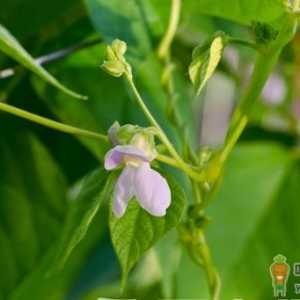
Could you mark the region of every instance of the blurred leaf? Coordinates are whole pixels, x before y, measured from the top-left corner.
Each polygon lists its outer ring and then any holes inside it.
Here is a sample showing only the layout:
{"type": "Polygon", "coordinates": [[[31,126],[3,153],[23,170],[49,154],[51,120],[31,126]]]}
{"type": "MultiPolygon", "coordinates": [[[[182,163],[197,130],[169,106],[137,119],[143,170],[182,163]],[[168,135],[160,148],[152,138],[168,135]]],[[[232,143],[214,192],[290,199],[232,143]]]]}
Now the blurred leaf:
{"type": "Polygon", "coordinates": [[[71,201],[79,202],[85,205],[89,201],[89,207],[86,207],[84,212],[79,205],[73,207],[65,224],[60,244],[53,267],[54,271],[62,268],[75,247],[80,243],[87,233],[89,228],[101,205],[101,204],[111,196],[115,177],[112,175],[107,178],[107,173],[102,169],[93,172],[85,177],[74,187],[76,194],[77,195],[72,197],[71,201]],[[79,213],[81,214],[81,221],[77,224],[79,213]]]}
{"type": "Polygon", "coordinates": [[[3,270],[0,274],[0,299],[5,295],[11,290],[12,290],[18,281],[20,276],[18,270],[16,261],[13,252],[13,248],[9,239],[9,238],[1,226],[0,228],[0,266],[1,270],[3,270]]]}
{"type": "Polygon", "coordinates": [[[236,297],[255,299],[265,299],[273,294],[263,294],[264,290],[269,290],[268,281],[269,276],[268,265],[272,263],[272,259],[275,254],[282,252],[287,256],[294,253],[293,249],[299,245],[300,240],[296,238],[292,230],[297,219],[295,215],[289,213],[287,206],[293,211],[297,211],[299,205],[295,198],[299,191],[294,183],[298,175],[288,175],[291,161],[287,151],[278,145],[269,143],[254,143],[241,145],[237,148],[226,166],[224,181],[217,195],[210,213],[214,221],[208,229],[207,235],[211,246],[215,260],[224,281],[223,290],[225,298],[236,297]],[[247,280],[256,273],[256,285],[252,286],[251,294],[247,280]],[[277,239],[281,235],[285,242],[278,244],[277,239]],[[291,178],[291,184],[287,183],[284,178],[291,178]],[[228,243],[235,246],[228,248],[228,243]],[[232,290],[232,285],[239,288],[232,290]],[[270,236],[266,239],[266,232],[270,236]],[[244,273],[239,274],[239,270],[244,273]],[[286,230],[284,235],[281,233],[286,230]]]}
{"type": "MultiPolygon", "coordinates": [[[[208,234],[218,266],[221,270],[224,282],[223,297],[228,298],[235,296],[252,299],[266,299],[272,295],[272,287],[269,275],[269,267],[275,255],[281,253],[288,257],[289,262],[300,260],[293,249],[300,247],[300,241],[297,231],[299,204],[298,200],[300,172],[298,166],[291,166],[290,156],[285,150],[274,144],[253,144],[240,147],[230,161],[223,185],[216,199],[217,203],[212,209],[211,213],[214,217],[215,223],[209,229],[208,234]],[[226,210],[233,213],[224,215],[225,204],[226,210]],[[228,243],[235,244],[234,248],[227,247],[228,243]],[[256,277],[255,284],[251,279],[254,275],[256,277]],[[222,222],[222,230],[217,226],[222,222]],[[221,253],[216,249],[222,249],[221,253]],[[224,204],[222,212],[222,203],[224,204]]],[[[288,297],[293,297],[293,286],[290,284],[288,297]]]]}
{"type": "MultiPolygon", "coordinates": [[[[272,255],[281,251],[282,242],[270,244],[266,239],[258,246],[265,249],[264,254],[256,255],[257,242],[251,242],[258,234],[257,228],[262,228],[262,223],[268,219],[269,214],[277,218],[281,212],[277,209],[272,209],[272,204],[275,199],[290,166],[291,161],[287,151],[278,144],[263,142],[259,143],[245,143],[237,146],[226,165],[222,184],[208,212],[212,220],[207,229],[206,235],[217,267],[221,274],[222,282],[222,299],[231,299],[235,297],[261,300],[270,298],[273,294],[265,295],[261,298],[257,297],[261,290],[269,286],[262,286],[266,281],[260,281],[259,277],[269,277],[269,270],[265,263],[261,265],[261,261],[265,255],[269,255],[272,263],[272,255]],[[252,285],[253,294],[246,293],[241,286],[242,281],[246,285],[252,285]],[[236,273],[237,269],[243,269],[247,276],[236,273]],[[241,262],[242,254],[247,250],[248,256],[241,262]],[[257,268],[266,268],[257,273],[253,270],[257,268]],[[239,286],[241,289],[233,290],[231,286],[239,286]],[[254,275],[256,279],[253,281],[254,275]]],[[[177,280],[177,297],[192,297],[207,298],[207,285],[203,271],[192,263],[185,254],[179,267],[180,271],[177,280]]],[[[282,229],[273,226],[271,230],[277,242],[278,232],[282,229]]],[[[289,243],[294,245],[295,239],[290,239],[289,243]]],[[[283,200],[280,205],[285,205],[283,200]]]]}
{"type": "Polygon", "coordinates": [[[59,231],[59,225],[65,213],[66,203],[65,204],[66,183],[64,178],[56,164],[48,152],[35,136],[18,126],[18,122],[14,118],[14,123],[10,122],[9,118],[1,116],[0,130],[1,134],[0,150],[1,154],[0,166],[2,173],[0,185],[0,193],[1,201],[0,208],[2,237],[1,238],[1,247],[3,254],[0,259],[0,264],[7,267],[7,276],[0,276],[0,287],[4,287],[5,295],[12,291],[16,284],[19,284],[36,265],[41,257],[56,237],[59,231]],[[5,235],[7,240],[9,244],[5,244],[5,235]]]}
{"type": "Polygon", "coordinates": [[[85,0],[89,12],[92,20],[95,26],[100,32],[107,44],[110,44],[113,40],[117,38],[126,42],[128,46],[128,54],[136,59],[144,59],[151,51],[151,45],[142,14],[140,3],[135,0],[122,1],[118,0],[112,0],[108,1],[102,0],[85,0]]]}
{"type": "Polygon", "coordinates": [[[35,265],[38,255],[39,249],[39,245],[36,233],[34,228],[33,213],[30,203],[22,194],[18,194],[13,187],[1,186],[0,189],[1,198],[0,207],[0,216],[3,227],[7,233],[12,246],[12,253],[15,257],[17,266],[21,275],[29,271],[35,265]],[[17,224],[11,220],[18,220],[17,224]]]}
{"type": "Polygon", "coordinates": [[[268,22],[272,22],[284,15],[286,8],[283,0],[254,0],[250,1],[246,0],[203,0],[199,1],[187,0],[183,2],[183,10],[193,12],[193,14],[200,14],[209,15],[231,20],[243,24],[250,25],[253,21],[268,22]]]}
{"type": "Polygon", "coordinates": [[[224,33],[217,33],[213,39],[210,45],[201,45],[194,49],[192,58],[192,62],[189,67],[189,75],[192,82],[196,90],[196,94],[199,95],[208,80],[213,74],[219,63],[222,57],[223,52],[226,42],[226,37],[224,33]]]}
{"type": "Polygon", "coordinates": [[[33,72],[41,78],[50,84],[54,86],[63,92],[75,98],[85,99],[85,96],[80,95],[72,91],[64,86],[58,81],[50,74],[39,64],[33,58],[11,34],[7,29],[0,24],[0,51],[4,52],[7,55],[19,62],[19,63],[33,72]]]}
{"type": "Polygon", "coordinates": [[[171,299],[174,295],[175,287],[174,282],[175,284],[175,279],[176,273],[181,271],[178,269],[182,251],[181,244],[179,240],[178,235],[176,230],[172,230],[160,241],[155,245],[155,252],[159,263],[159,267],[161,272],[161,282],[162,296],[167,299],[171,299]]]}
{"type": "Polygon", "coordinates": [[[156,241],[166,234],[170,229],[177,225],[180,220],[183,213],[186,200],[184,192],[178,184],[169,177],[167,178],[172,194],[172,202],[165,217],[154,217],[140,207],[136,200],[131,200],[124,216],[118,219],[114,216],[112,210],[110,214],[110,228],[112,241],[123,271],[122,285],[124,289],[127,279],[128,273],[146,251],[154,245],[156,241]]]}
{"type": "MultiPolygon", "coordinates": [[[[0,21],[4,26],[13,32],[17,37],[23,39],[34,35],[40,33],[41,29],[44,30],[51,25],[58,22],[58,19],[65,15],[69,17],[74,13],[72,9],[77,8],[85,9],[80,4],[80,0],[68,0],[62,1],[58,0],[39,2],[35,0],[26,0],[26,3],[22,0],[2,0],[1,2],[0,21]],[[18,12],[18,16],[16,19],[16,12],[18,12]]],[[[63,24],[60,21],[60,30],[63,24]]]]}

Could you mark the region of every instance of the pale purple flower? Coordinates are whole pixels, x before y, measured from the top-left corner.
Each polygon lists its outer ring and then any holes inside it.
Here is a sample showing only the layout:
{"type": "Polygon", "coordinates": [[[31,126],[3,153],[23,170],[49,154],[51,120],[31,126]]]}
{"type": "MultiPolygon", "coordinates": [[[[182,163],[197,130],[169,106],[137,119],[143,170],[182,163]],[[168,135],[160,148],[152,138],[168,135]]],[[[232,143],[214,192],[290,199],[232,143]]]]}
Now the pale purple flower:
{"type": "Polygon", "coordinates": [[[141,207],[154,216],[160,217],[165,215],[167,209],[171,203],[171,193],[167,181],[156,171],[150,168],[150,161],[155,158],[151,155],[147,154],[144,150],[133,145],[117,145],[108,152],[105,157],[105,170],[113,170],[122,164],[125,166],[117,181],[114,192],[113,201],[113,213],[119,218],[123,216],[130,200],[135,197],[141,207]]]}

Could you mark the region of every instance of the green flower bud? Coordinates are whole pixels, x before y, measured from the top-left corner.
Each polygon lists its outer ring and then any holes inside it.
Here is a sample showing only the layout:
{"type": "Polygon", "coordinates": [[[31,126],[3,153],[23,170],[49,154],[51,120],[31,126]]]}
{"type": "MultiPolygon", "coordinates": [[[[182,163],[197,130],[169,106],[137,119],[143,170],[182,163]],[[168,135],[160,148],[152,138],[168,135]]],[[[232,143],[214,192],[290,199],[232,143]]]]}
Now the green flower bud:
{"type": "Polygon", "coordinates": [[[101,67],[109,74],[115,77],[119,77],[122,76],[125,71],[125,67],[123,63],[117,60],[112,60],[108,61],[104,61],[104,62],[101,67]]]}
{"type": "Polygon", "coordinates": [[[118,58],[122,58],[126,52],[127,48],[127,44],[125,42],[118,39],[116,39],[112,42],[112,46],[111,46],[114,52],[118,58]]]}
{"type": "Polygon", "coordinates": [[[106,51],[107,49],[107,56],[106,54],[107,60],[102,64],[102,68],[109,74],[115,77],[119,77],[126,73],[130,76],[131,76],[131,67],[127,62],[124,56],[126,52],[127,48],[127,44],[123,41],[117,39],[112,42],[111,46],[107,46],[106,51]]]}

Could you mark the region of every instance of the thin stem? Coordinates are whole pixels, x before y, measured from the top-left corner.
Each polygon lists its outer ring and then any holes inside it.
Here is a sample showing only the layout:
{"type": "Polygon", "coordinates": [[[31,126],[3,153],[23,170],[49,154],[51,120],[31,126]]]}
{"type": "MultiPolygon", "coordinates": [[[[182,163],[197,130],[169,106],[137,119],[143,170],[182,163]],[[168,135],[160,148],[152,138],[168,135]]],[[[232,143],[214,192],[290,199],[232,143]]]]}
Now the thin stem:
{"type": "Polygon", "coordinates": [[[230,153],[234,147],[238,140],[240,136],[247,124],[248,120],[247,116],[243,116],[240,120],[235,130],[229,138],[220,156],[220,161],[223,165],[224,164],[228,157],[230,153]]]}
{"type": "Polygon", "coordinates": [[[212,260],[210,250],[207,244],[204,234],[202,234],[201,239],[201,243],[198,248],[200,257],[201,257],[202,262],[204,270],[205,269],[208,282],[209,286],[210,295],[212,300],[219,300],[220,296],[221,284],[219,276],[212,262],[212,260]]]}
{"type": "Polygon", "coordinates": [[[180,167],[184,172],[185,170],[186,174],[198,181],[203,181],[205,176],[201,173],[196,172],[191,169],[191,167],[186,164],[177,152],[176,150],[166,135],[145,104],[142,98],[135,85],[131,75],[126,72],[125,76],[134,94],[138,104],[142,110],[148,120],[152,126],[154,126],[158,131],[158,135],[163,144],[165,145],[169,152],[177,162],[179,168],[180,167]]]}
{"type": "Polygon", "coordinates": [[[75,127],[58,122],[26,111],[5,103],[0,102],[0,110],[1,110],[14,115],[30,121],[50,128],[66,133],[70,134],[83,136],[91,138],[93,138],[104,141],[104,142],[108,142],[108,139],[106,135],[101,134],[86,130],[75,127]]]}
{"type": "MultiPolygon", "coordinates": [[[[264,51],[259,52],[257,56],[251,80],[246,92],[239,105],[236,109],[231,122],[226,140],[226,145],[232,144],[232,140],[238,141],[237,140],[243,131],[246,124],[242,125],[247,121],[243,121],[244,117],[249,115],[255,103],[258,99],[267,80],[277,63],[280,55],[284,46],[294,38],[297,21],[293,17],[288,14],[286,14],[285,22],[283,24],[276,39],[272,41],[265,47],[264,51]]],[[[229,149],[224,150],[222,155],[227,157],[232,148],[230,145],[229,149]]]]}
{"type": "Polygon", "coordinates": [[[181,4],[181,0],[172,0],[171,12],[170,15],[168,27],[166,32],[159,46],[158,51],[158,55],[160,58],[164,58],[168,55],[172,41],[173,41],[178,25],[180,16],[181,4]]]}

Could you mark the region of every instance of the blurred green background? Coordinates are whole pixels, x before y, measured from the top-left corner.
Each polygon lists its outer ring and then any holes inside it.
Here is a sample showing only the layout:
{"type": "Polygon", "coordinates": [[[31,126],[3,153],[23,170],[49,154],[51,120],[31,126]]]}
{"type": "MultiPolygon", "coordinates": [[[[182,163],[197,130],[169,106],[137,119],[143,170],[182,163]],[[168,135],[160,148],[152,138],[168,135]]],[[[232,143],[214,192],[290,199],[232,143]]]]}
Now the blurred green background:
{"type": "MultiPolygon", "coordinates": [[[[93,300],[99,297],[119,297],[120,269],[111,244],[107,222],[107,204],[101,208],[88,230],[86,237],[75,249],[64,267],[54,272],[48,272],[56,264],[54,255],[80,222],[91,201],[103,184],[106,175],[103,170],[97,176],[99,188],[76,194],[80,179],[95,169],[101,167],[106,147],[99,142],[70,136],[0,113],[0,299],[19,300],[93,300]]],[[[45,68],[69,88],[89,97],[87,102],[74,99],[54,88],[23,68],[16,68],[14,76],[7,77],[0,71],[0,100],[38,114],[83,128],[105,133],[116,119],[122,124],[131,123],[143,126],[147,124],[122,80],[110,77],[99,68],[105,56],[105,44],[116,38],[124,39],[129,46],[128,57],[133,66],[138,86],[150,109],[179,148],[179,138],[165,116],[168,111],[166,97],[159,80],[162,68],[155,51],[167,26],[170,7],[170,0],[43,0],[1,0],[0,21],[20,42],[32,56],[38,57],[73,47],[68,55],[48,63],[45,68]]],[[[295,148],[299,145],[300,67],[299,34],[295,40],[287,46],[251,117],[250,123],[226,166],[223,181],[208,212],[211,221],[207,228],[207,238],[222,279],[222,299],[266,300],[273,297],[269,267],[277,253],[285,255],[289,263],[300,262],[300,234],[299,223],[300,167],[295,148]]],[[[173,57],[176,67],[176,84],[179,110],[195,148],[204,147],[216,148],[222,145],[231,111],[247,84],[255,52],[240,46],[230,46],[225,52],[219,68],[199,98],[195,97],[187,72],[193,48],[220,30],[239,38],[254,39],[251,27],[253,21],[268,22],[276,27],[280,22],[283,1],[277,0],[213,0],[184,0],[179,29],[172,47],[173,57]]],[[[125,297],[150,300],[162,298],[201,299],[208,297],[207,285],[203,273],[189,258],[176,239],[175,232],[171,232],[150,251],[132,272],[125,297]]],[[[0,70],[15,68],[16,63],[0,52],[0,70]]],[[[288,289],[288,298],[297,298],[293,286],[298,279],[291,274],[288,289]]],[[[184,187],[186,181],[173,171],[184,187]]]]}

